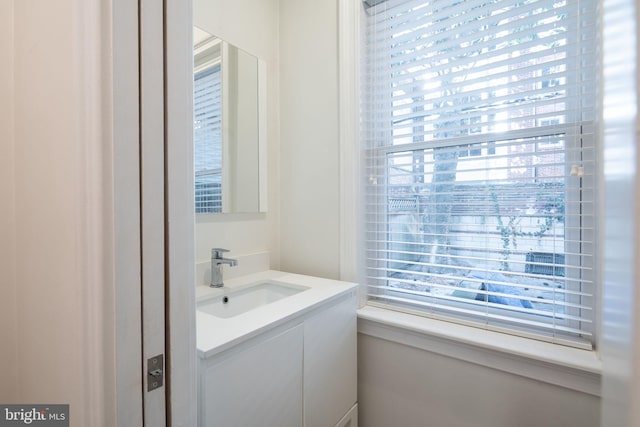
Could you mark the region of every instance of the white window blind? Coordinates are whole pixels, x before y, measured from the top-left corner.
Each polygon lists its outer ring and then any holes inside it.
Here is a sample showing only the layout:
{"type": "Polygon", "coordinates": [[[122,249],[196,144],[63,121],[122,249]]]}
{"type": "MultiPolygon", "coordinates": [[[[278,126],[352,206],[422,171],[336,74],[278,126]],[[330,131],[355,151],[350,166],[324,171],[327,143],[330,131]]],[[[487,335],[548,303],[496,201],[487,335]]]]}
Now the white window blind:
{"type": "Polygon", "coordinates": [[[195,213],[215,213],[222,212],[222,88],[219,43],[212,43],[212,40],[208,40],[196,48],[194,83],[194,160],[195,182],[195,213]]]}
{"type": "Polygon", "coordinates": [[[591,347],[593,341],[594,301],[594,174],[596,167],[593,124],[597,68],[595,3],[588,0],[473,0],[467,1],[384,0],[364,4],[362,137],[366,162],[366,271],[370,303],[580,347],[591,347]]]}

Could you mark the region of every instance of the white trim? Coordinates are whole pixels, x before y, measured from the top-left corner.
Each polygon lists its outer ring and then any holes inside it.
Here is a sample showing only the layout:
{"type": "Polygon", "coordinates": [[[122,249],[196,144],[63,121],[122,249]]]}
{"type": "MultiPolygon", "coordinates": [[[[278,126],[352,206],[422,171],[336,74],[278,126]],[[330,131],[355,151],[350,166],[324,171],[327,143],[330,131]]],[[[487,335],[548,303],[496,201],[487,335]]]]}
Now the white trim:
{"type": "Polygon", "coordinates": [[[231,139],[231,127],[229,110],[230,106],[230,78],[229,43],[223,41],[221,48],[221,81],[222,85],[221,90],[221,125],[222,145],[221,149],[222,157],[222,176],[221,187],[222,213],[229,213],[232,205],[232,196],[233,190],[230,184],[234,182],[232,177],[231,164],[231,147],[230,143],[231,139]]]}
{"type": "Polygon", "coordinates": [[[111,16],[102,15],[102,5],[96,1],[75,2],[78,30],[82,37],[74,37],[74,54],[77,54],[81,92],[78,126],[81,133],[78,144],[82,158],[82,181],[77,188],[81,194],[80,198],[84,211],[81,224],[82,252],[86,255],[77,261],[81,271],[82,306],[77,309],[81,311],[84,324],[82,340],[83,370],[85,392],[83,418],[75,420],[78,424],[95,425],[101,423],[114,424],[116,417],[117,382],[116,377],[116,347],[118,343],[113,334],[119,314],[113,309],[115,302],[114,282],[115,244],[113,232],[114,216],[112,144],[114,132],[110,127],[112,116],[113,70],[109,68],[113,63],[106,42],[111,36],[111,16]]]}
{"type": "Polygon", "coordinates": [[[339,54],[338,64],[339,68],[339,136],[340,160],[340,280],[356,281],[358,277],[358,224],[357,217],[359,209],[358,187],[360,170],[359,165],[359,145],[358,118],[359,110],[358,106],[359,92],[358,88],[359,30],[360,21],[358,12],[361,5],[359,0],[338,0],[339,54]]]}
{"type": "Polygon", "coordinates": [[[139,103],[138,20],[138,3],[127,0],[113,0],[112,9],[111,45],[113,81],[112,116],[113,164],[114,258],[115,306],[115,379],[116,385],[115,408],[115,426],[143,426],[142,406],[141,335],[140,252],[140,233],[139,150],[139,103]]]}
{"type": "Polygon", "coordinates": [[[602,151],[601,202],[600,216],[602,227],[601,251],[602,261],[601,337],[600,341],[603,360],[603,399],[601,426],[634,427],[640,426],[640,340],[640,126],[640,80],[640,27],[639,22],[640,2],[630,0],[604,1],[600,2],[602,29],[602,54],[601,87],[603,96],[601,113],[602,125],[602,138],[600,146],[602,151]]]}
{"type": "Polygon", "coordinates": [[[267,166],[268,162],[268,117],[267,88],[268,81],[266,60],[258,58],[258,157],[259,179],[258,183],[259,187],[259,201],[258,212],[262,213],[266,213],[268,209],[268,170],[267,166]]]}
{"type": "Polygon", "coordinates": [[[560,346],[530,339],[450,323],[374,307],[368,306],[358,310],[358,333],[363,334],[457,359],[593,395],[600,396],[601,372],[601,362],[595,352],[560,346]]]}
{"type": "Polygon", "coordinates": [[[193,100],[192,3],[179,0],[165,0],[166,70],[166,148],[167,166],[166,173],[167,221],[166,231],[168,240],[167,259],[167,307],[168,325],[167,356],[168,386],[167,393],[170,410],[168,424],[175,427],[197,426],[197,396],[195,302],[195,236],[193,160],[193,145],[184,141],[193,141],[193,100]]]}

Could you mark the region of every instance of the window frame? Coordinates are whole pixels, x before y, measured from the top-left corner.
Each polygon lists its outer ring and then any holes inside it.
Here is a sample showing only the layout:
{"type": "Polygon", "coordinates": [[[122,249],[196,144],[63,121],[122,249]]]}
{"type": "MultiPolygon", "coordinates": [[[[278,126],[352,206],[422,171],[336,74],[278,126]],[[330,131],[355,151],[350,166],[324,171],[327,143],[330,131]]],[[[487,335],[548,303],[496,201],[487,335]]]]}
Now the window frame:
{"type": "MultiPolygon", "coordinates": [[[[416,315],[443,320],[451,320],[472,326],[487,326],[478,316],[479,304],[467,302],[463,297],[445,296],[434,297],[422,292],[393,287],[384,284],[372,285],[371,280],[388,282],[391,278],[372,278],[368,273],[366,277],[369,290],[369,305],[412,313],[416,315]],[[448,301],[445,303],[429,303],[433,298],[448,301]],[[378,294],[372,296],[371,288],[378,289],[378,294]],[[420,309],[419,307],[436,307],[436,310],[420,309]],[[468,316],[458,314],[467,312],[468,316]]],[[[515,310],[496,303],[483,302],[487,309],[485,315],[495,322],[489,329],[504,331],[517,330],[519,335],[545,340],[546,338],[528,328],[521,328],[499,321],[503,317],[520,319],[527,322],[534,323],[547,316],[542,313],[532,313],[530,309],[515,310]]],[[[581,134],[569,137],[576,125],[570,123],[523,130],[511,133],[482,135],[482,141],[477,143],[489,146],[499,140],[512,140],[520,138],[536,138],[551,135],[565,135],[567,145],[576,147],[584,142],[581,134]]],[[[578,329],[591,334],[586,342],[582,340],[559,336],[554,338],[553,342],[584,348],[592,348],[595,318],[581,313],[569,312],[567,317],[575,316],[587,319],[590,325],[583,325],[581,320],[566,320],[562,322],[562,326],[573,330],[578,329]]],[[[375,153],[371,158],[382,159],[390,154],[434,148],[429,142],[415,144],[405,144],[372,148],[366,150],[375,153]]],[[[378,211],[370,214],[383,219],[377,222],[386,224],[386,229],[375,234],[389,235],[388,220],[389,211],[387,202],[389,194],[380,194],[378,200],[369,204],[378,207],[378,211]]],[[[438,144],[437,148],[460,147],[467,145],[467,141],[472,138],[478,142],[477,136],[450,139],[438,144]]],[[[580,254],[578,264],[583,264],[582,258],[591,254],[583,254],[575,247],[581,239],[573,238],[565,246],[565,254],[580,254]]],[[[375,166],[373,175],[378,177],[385,176],[388,171],[388,164],[382,161],[375,166]]],[[[571,296],[571,292],[582,293],[583,282],[590,279],[583,278],[572,283],[574,287],[568,288],[567,299],[571,296]]],[[[580,199],[581,188],[565,188],[566,200],[580,199]]],[[[397,262],[388,257],[380,261],[383,265],[397,262]]],[[[366,266],[367,271],[374,269],[388,270],[388,266],[374,267],[366,266]]],[[[575,221],[575,217],[567,213],[564,221],[575,221]]],[[[575,163],[566,158],[565,164],[575,163]]],[[[581,301],[568,301],[579,305],[581,301]]],[[[571,148],[564,148],[568,152],[572,152],[571,148]]],[[[576,228],[565,224],[568,229],[576,228]]],[[[565,202],[565,207],[572,204],[565,202]]],[[[391,252],[388,246],[386,252],[391,252]]],[[[556,327],[562,331],[561,326],[556,327]]]]}
{"type": "MultiPolygon", "coordinates": [[[[364,148],[365,153],[375,152],[373,155],[364,154],[365,159],[378,159],[378,163],[364,165],[369,177],[364,186],[371,186],[373,177],[387,176],[388,166],[383,159],[390,153],[408,152],[428,148],[467,146],[469,157],[474,146],[480,146],[483,150],[497,140],[515,140],[519,138],[533,138],[547,135],[551,132],[558,134],[564,133],[574,146],[587,146],[594,150],[594,135],[585,136],[582,131],[583,127],[594,128],[593,121],[582,121],[574,117],[567,117],[567,123],[559,124],[550,124],[545,126],[501,133],[488,133],[442,139],[435,143],[431,141],[364,148]],[[581,130],[576,134],[576,127],[581,130]]],[[[487,327],[483,322],[477,322],[465,317],[456,316],[452,319],[450,315],[413,308],[412,305],[421,305],[415,301],[432,298],[419,294],[408,302],[399,300],[395,303],[381,302],[368,298],[366,304],[443,320],[453,320],[459,323],[487,327]]],[[[578,326],[591,335],[586,341],[562,336],[552,338],[553,342],[584,348],[591,348],[595,345],[596,319],[595,290],[594,288],[591,315],[585,317],[590,326],[578,326]]],[[[378,222],[388,228],[388,210],[387,199],[388,195],[384,194],[379,196],[384,202],[366,200],[369,191],[365,191],[365,198],[362,202],[362,206],[378,206],[377,213],[365,210],[364,215],[371,215],[384,220],[378,222]]],[[[569,205],[568,200],[594,199],[594,209],[598,209],[595,199],[595,188],[579,189],[566,192],[565,207],[569,205]]],[[[576,265],[583,265],[585,256],[592,258],[591,265],[596,266],[595,251],[585,255],[581,249],[565,251],[579,256],[576,265]]],[[[530,330],[519,330],[518,335],[546,340],[550,339],[530,330]]],[[[474,305],[453,299],[453,305],[462,312],[474,305]]],[[[379,289],[393,299],[395,294],[412,292],[400,292],[396,289],[387,287],[379,289]]],[[[489,307],[491,314],[500,317],[506,310],[498,305],[489,307]]],[[[540,316],[524,312],[521,317],[533,322],[540,316]]],[[[369,266],[365,264],[363,273],[366,283],[366,287],[370,289],[370,280],[367,273],[369,266]]],[[[500,324],[489,328],[505,332],[513,332],[513,327],[503,328],[500,324]]],[[[580,164],[581,159],[565,158],[565,165],[576,163],[580,164]]],[[[594,273],[590,271],[591,277],[587,279],[596,287],[594,273]]],[[[368,240],[363,238],[364,244],[364,251],[368,251],[368,240]]],[[[385,111],[391,119],[392,107],[385,111]]],[[[375,234],[386,234],[390,231],[375,231],[375,234]]],[[[386,264],[392,259],[387,256],[386,264]]],[[[509,310],[510,317],[514,311],[509,310]]],[[[595,235],[592,244],[595,245],[595,235]]],[[[571,218],[569,214],[564,218],[571,218]]],[[[567,109],[573,111],[573,107],[567,109]]],[[[573,153],[567,149],[567,153],[573,153]]]]}

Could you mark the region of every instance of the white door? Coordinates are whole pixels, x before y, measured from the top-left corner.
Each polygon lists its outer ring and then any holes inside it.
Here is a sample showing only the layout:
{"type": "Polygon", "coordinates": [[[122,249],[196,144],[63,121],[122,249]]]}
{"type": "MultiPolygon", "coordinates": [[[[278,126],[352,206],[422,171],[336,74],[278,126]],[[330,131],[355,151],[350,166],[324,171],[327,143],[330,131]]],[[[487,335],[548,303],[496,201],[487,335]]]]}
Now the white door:
{"type": "Polygon", "coordinates": [[[172,49],[173,55],[182,54],[186,58],[165,60],[166,45],[191,43],[191,3],[175,0],[113,0],[113,104],[115,183],[116,304],[118,313],[116,340],[117,425],[129,427],[156,426],[196,426],[194,286],[193,257],[193,178],[189,144],[193,126],[191,107],[191,49],[172,49]],[[167,93],[175,92],[176,75],[182,75],[182,88],[174,98],[183,100],[184,106],[172,101],[168,109],[167,93]],[[186,35],[166,18],[165,11],[172,8],[177,11],[169,15],[181,18],[188,30],[186,35]],[[150,375],[149,371],[162,372],[163,377],[150,375]]]}
{"type": "Polygon", "coordinates": [[[192,142],[193,126],[193,68],[191,3],[183,0],[139,0],[140,68],[140,130],[142,302],[142,349],[143,371],[153,371],[161,367],[164,378],[160,384],[157,377],[143,372],[144,426],[196,426],[195,285],[193,166],[192,142]]]}
{"type": "Polygon", "coordinates": [[[180,0],[113,0],[113,92],[114,156],[116,168],[115,196],[116,246],[116,292],[118,315],[116,342],[117,425],[129,427],[144,426],[196,426],[195,297],[192,138],[192,28],[191,3],[180,0]],[[164,375],[162,385],[154,389],[153,385],[160,380],[147,372],[160,370],[164,375]],[[157,365],[148,363],[159,356],[157,365]]]}

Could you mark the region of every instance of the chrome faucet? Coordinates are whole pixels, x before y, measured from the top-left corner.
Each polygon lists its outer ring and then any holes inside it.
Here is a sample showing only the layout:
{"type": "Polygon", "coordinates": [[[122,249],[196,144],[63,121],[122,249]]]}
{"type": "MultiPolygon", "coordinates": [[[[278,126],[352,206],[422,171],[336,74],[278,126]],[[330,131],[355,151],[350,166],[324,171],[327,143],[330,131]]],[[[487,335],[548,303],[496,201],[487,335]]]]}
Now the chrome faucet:
{"type": "Polygon", "coordinates": [[[222,265],[227,264],[232,267],[237,265],[237,260],[235,259],[224,258],[222,253],[229,252],[229,250],[220,248],[213,248],[211,252],[211,278],[210,287],[220,287],[224,286],[223,279],[222,265]]]}

